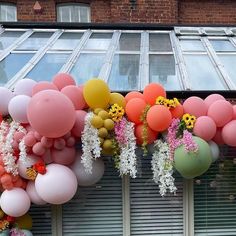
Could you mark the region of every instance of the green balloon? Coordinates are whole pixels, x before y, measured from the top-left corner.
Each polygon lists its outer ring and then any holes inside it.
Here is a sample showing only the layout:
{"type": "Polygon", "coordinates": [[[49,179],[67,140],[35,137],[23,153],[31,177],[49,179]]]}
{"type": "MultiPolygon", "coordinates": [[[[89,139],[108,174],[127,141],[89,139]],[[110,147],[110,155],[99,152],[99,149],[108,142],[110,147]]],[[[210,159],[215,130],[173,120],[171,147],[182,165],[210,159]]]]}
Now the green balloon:
{"type": "Polygon", "coordinates": [[[9,236],[10,234],[10,230],[8,229],[0,232],[0,236],[9,236]]]}
{"type": "Polygon", "coordinates": [[[194,136],[193,139],[196,143],[198,146],[198,152],[186,152],[184,148],[184,145],[182,145],[175,150],[174,157],[174,165],[177,171],[185,178],[190,179],[201,175],[208,170],[212,162],[212,155],[211,150],[207,142],[200,138],[194,136]]]}

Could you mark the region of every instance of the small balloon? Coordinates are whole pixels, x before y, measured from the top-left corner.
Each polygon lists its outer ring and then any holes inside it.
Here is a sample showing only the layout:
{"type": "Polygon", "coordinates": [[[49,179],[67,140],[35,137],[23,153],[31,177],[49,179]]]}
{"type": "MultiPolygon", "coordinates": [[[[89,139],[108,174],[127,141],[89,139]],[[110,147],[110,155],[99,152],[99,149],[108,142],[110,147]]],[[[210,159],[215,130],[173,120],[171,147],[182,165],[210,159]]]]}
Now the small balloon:
{"type": "Polygon", "coordinates": [[[212,157],[212,162],[216,162],[214,161],[218,160],[220,154],[220,150],[218,145],[213,141],[209,141],[208,143],[211,149],[212,157]]]}
{"type": "Polygon", "coordinates": [[[31,79],[26,78],[21,80],[20,80],[16,82],[14,90],[14,94],[19,95],[26,95],[31,97],[32,95],[33,88],[37,83],[37,82],[31,79]]]}
{"type": "Polygon", "coordinates": [[[58,88],[53,84],[47,81],[42,81],[38,82],[33,88],[32,91],[32,95],[34,95],[39,92],[41,91],[48,90],[54,90],[58,91],[58,88]]]}
{"type": "Polygon", "coordinates": [[[64,73],[60,73],[56,74],[53,78],[53,84],[56,85],[59,90],[62,90],[64,87],[72,85],[76,85],[76,84],[73,78],[70,74],[64,73]]]}

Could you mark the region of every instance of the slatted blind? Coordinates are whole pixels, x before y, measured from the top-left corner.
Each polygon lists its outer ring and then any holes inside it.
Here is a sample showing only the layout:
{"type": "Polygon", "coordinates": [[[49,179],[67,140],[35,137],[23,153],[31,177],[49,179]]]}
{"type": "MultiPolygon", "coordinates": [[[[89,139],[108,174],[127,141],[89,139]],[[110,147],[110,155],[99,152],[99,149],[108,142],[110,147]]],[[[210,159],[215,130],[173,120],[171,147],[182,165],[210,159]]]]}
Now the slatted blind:
{"type": "Polygon", "coordinates": [[[195,232],[195,236],[236,236],[236,163],[234,159],[236,156],[236,149],[234,148],[224,147],[221,151],[221,159],[210,168],[205,175],[202,176],[195,180],[194,187],[194,204],[195,232]]]}
{"type": "Polygon", "coordinates": [[[50,236],[52,235],[51,224],[52,226],[51,217],[51,205],[39,206],[33,204],[30,209],[29,213],[31,216],[33,221],[33,225],[32,232],[34,236],[50,236]]]}
{"type": "Polygon", "coordinates": [[[75,198],[63,206],[63,235],[70,236],[103,236],[107,235],[112,236],[119,236],[123,235],[122,214],[122,181],[117,172],[113,167],[113,163],[108,160],[105,163],[105,174],[100,182],[90,187],[79,187],[78,195],[74,197],[75,198]]]}
{"type": "Polygon", "coordinates": [[[153,182],[152,178],[151,161],[151,157],[143,157],[138,159],[139,163],[139,174],[137,179],[131,180],[130,184],[131,218],[131,235],[134,236],[138,235],[141,236],[148,236],[153,235],[164,236],[183,236],[183,185],[182,178],[176,178],[176,185],[178,189],[176,195],[170,194],[163,198],[160,196],[158,186],[153,182]]]}

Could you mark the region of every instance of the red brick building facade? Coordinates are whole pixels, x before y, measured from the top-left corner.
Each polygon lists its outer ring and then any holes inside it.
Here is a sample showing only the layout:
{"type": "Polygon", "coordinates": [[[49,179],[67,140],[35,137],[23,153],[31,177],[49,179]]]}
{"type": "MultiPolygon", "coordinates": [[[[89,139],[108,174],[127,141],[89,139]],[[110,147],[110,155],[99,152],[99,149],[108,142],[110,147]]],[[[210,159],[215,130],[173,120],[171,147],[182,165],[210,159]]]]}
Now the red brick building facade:
{"type": "Polygon", "coordinates": [[[56,8],[57,4],[66,3],[82,3],[90,6],[91,16],[91,22],[106,23],[123,23],[127,22],[136,23],[142,22],[147,23],[182,24],[236,24],[236,1],[232,0],[73,0],[40,0],[38,1],[43,10],[39,12],[34,10],[33,7],[36,1],[32,0],[2,0],[1,2],[16,4],[17,10],[17,21],[43,21],[54,22],[57,18],[56,8]]]}

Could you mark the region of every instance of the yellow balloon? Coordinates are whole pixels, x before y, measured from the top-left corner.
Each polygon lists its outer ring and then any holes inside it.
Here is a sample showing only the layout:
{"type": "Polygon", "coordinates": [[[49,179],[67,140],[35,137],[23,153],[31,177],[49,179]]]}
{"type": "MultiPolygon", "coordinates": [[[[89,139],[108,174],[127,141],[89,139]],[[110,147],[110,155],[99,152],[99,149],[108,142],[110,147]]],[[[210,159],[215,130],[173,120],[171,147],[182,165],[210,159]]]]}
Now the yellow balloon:
{"type": "Polygon", "coordinates": [[[3,212],[4,211],[0,209],[0,219],[2,219],[4,217],[5,213],[3,212]]]}
{"type": "Polygon", "coordinates": [[[126,104],[126,102],[124,96],[119,93],[110,93],[110,99],[109,104],[111,105],[115,104],[115,103],[124,108],[125,108],[126,104]]]}
{"type": "Polygon", "coordinates": [[[94,109],[97,108],[106,108],[109,103],[110,97],[110,91],[108,86],[103,80],[99,79],[91,79],[85,83],[83,90],[83,93],[85,100],[89,106],[89,107],[94,109]]]}
{"type": "Polygon", "coordinates": [[[32,219],[30,215],[28,214],[26,214],[20,217],[16,218],[16,222],[15,223],[17,224],[18,228],[23,229],[31,230],[32,228],[32,219]]]}

